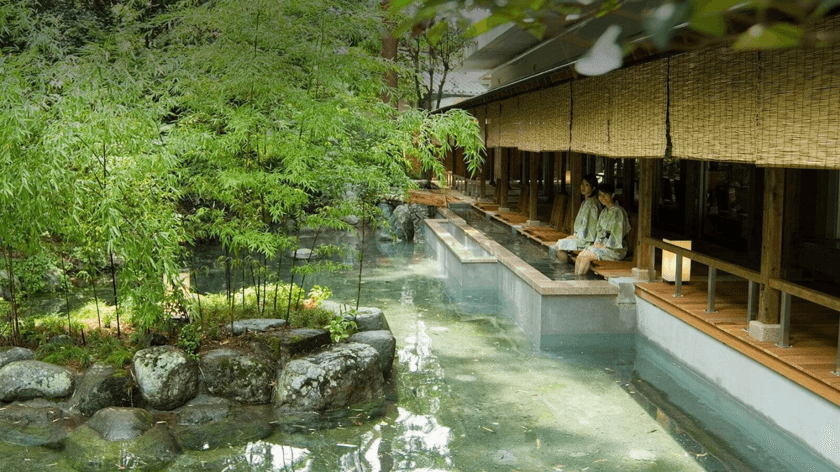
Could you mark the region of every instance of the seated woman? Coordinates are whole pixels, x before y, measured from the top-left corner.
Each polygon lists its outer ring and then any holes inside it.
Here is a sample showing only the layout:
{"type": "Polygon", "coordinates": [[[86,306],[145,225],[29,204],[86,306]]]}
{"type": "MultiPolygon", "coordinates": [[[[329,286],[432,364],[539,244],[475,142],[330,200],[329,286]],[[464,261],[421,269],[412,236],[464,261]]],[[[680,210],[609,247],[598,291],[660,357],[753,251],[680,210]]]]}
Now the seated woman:
{"type": "Polygon", "coordinates": [[[568,252],[579,252],[595,242],[597,223],[601,206],[598,201],[597,182],[597,177],[593,174],[589,174],[583,177],[580,186],[580,192],[585,198],[575,219],[574,226],[574,233],[564,239],[559,240],[555,245],[557,257],[561,262],[568,262],[568,252]]]}
{"type": "Polygon", "coordinates": [[[594,243],[579,254],[576,260],[575,269],[575,274],[582,275],[588,271],[593,260],[622,260],[627,254],[628,250],[625,237],[631,230],[628,216],[625,210],[614,201],[614,185],[606,183],[599,186],[599,200],[605,207],[601,212],[598,219],[596,239],[594,243]]]}

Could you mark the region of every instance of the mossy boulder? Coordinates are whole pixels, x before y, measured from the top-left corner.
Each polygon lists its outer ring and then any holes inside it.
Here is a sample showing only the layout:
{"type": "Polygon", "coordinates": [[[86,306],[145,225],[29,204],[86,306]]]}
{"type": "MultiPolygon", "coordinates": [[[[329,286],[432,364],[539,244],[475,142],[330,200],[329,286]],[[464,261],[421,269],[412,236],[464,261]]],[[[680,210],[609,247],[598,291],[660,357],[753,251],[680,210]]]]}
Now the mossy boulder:
{"type": "Polygon", "coordinates": [[[189,358],[182,350],[169,346],[158,346],[138,351],[134,357],[134,367],[135,375],[142,399],[151,407],[160,410],[171,410],[185,404],[198,393],[199,383],[199,370],[197,362],[189,358]]]}
{"type": "Polygon", "coordinates": [[[201,395],[176,411],[176,421],[173,432],[185,450],[204,450],[241,445],[267,437],[272,432],[271,417],[271,407],[267,405],[241,406],[221,398],[201,395]]]}
{"type": "Polygon", "coordinates": [[[32,360],[24,360],[12,362],[0,368],[0,401],[21,401],[38,398],[64,399],[74,392],[75,375],[67,368],[43,362],[32,360]]]}
{"type": "Polygon", "coordinates": [[[366,344],[376,349],[380,357],[380,365],[383,373],[386,377],[390,373],[394,361],[396,349],[396,339],[390,331],[386,330],[378,330],[376,331],[365,331],[356,333],[349,338],[347,342],[366,344]]]}
{"type": "Polygon", "coordinates": [[[43,446],[57,449],[61,447],[61,441],[66,437],[68,429],[74,425],[74,418],[67,416],[58,407],[38,406],[31,406],[19,404],[12,404],[0,410],[0,440],[12,444],[23,446],[43,446]]]}
{"type": "Polygon", "coordinates": [[[18,347],[7,347],[3,348],[0,348],[0,368],[12,362],[24,360],[30,360],[34,359],[34,352],[29,349],[18,347]]]}
{"type": "Polygon", "coordinates": [[[271,402],[271,386],[274,375],[274,364],[271,360],[257,354],[226,348],[210,350],[201,356],[201,370],[203,374],[205,388],[210,395],[226,398],[247,404],[263,404],[271,402]]]}
{"type": "Polygon", "coordinates": [[[71,403],[76,404],[81,414],[91,416],[99,410],[109,407],[131,407],[133,394],[136,389],[136,385],[131,378],[124,370],[101,364],[96,364],[86,371],[79,381],[71,403]]]}
{"type": "Polygon", "coordinates": [[[278,388],[275,406],[282,411],[293,412],[322,412],[350,408],[355,405],[378,401],[384,398],[384,380],[380,367],[379,356],[375,349],[367,345],[355,343],[333,345],[323,352],[291,360],[279,374],[277,382],[278,388]]]}
{"type": "Polygon", "coordinates": [[[86,423],[68,435],[65,441],[65,458],[77,471],[97,471],[114,472],[127,470],[140,471],[158,471],[163,469],[180,454],[180,448],[165,424],[154,424],[141,435],[131,440],[109,441],[86,423]]]}

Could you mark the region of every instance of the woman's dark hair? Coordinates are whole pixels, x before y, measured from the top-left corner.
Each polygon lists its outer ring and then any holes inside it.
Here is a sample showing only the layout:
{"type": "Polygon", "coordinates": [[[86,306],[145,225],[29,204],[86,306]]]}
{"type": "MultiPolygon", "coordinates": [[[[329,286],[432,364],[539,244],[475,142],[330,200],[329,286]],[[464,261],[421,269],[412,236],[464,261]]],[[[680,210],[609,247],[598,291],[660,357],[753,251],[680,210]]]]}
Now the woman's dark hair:
{"type": "Polygon", "coordinates": [[[598,191],[601,192],[612,195],[616,194],[615,193],[615,188],[613,184],[609,183],[603,183],[598,187],[598,191]]]}
{"type": "Polygon", "coordinates": [[[598,192],[599,185],[597,180],[597,176],[594,174],[588,174],[582,177],[584,181],[588,182],[592,189],[591,193],[586,197],[593,197],[597,196],[598,192]]]}

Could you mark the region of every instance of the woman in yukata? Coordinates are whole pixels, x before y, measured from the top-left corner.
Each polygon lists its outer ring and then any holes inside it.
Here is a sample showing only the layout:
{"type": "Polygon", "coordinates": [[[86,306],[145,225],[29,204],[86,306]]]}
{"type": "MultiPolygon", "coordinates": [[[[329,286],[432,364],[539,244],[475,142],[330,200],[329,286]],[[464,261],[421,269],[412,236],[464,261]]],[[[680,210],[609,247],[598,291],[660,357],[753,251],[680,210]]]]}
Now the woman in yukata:
{"type": "Polygon", "coordinates": [[[575,274],[582,275],[588,271],[593,260],[622,260],[627,254],[628,250],[625,236],[629,233],[631,228],[628,216],[625,210],[613,200],[615,190],[613,184],[605,183],[598,187],[599,200],[605,207],[601,212],[598,219],[596,239],[594,243],[579,254],[576,260],[575,269],[575,274]]]}
{"type": "Polygon", "coordinates": [[[562,262],[568,262],[568,252],[579,252],[595,242],[598,216],[601,209],[601,205],[598,200],[598,194],[597,190],[598,186],[597,179],[594,174],[589,174],[583,177],[580,186],[580,192],[585,198],[575,219],[574,226],[574,234],[560,240],[555,245],[556,253],[558,260],[562,262]]]}

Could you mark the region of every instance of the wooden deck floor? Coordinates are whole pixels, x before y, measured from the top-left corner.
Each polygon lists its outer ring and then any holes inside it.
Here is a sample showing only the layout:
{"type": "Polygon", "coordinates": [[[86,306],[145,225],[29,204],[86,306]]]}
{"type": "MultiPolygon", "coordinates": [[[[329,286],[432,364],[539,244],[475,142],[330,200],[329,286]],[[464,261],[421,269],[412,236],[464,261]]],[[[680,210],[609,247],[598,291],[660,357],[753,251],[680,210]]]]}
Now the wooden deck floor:
{"type": "Polygon", "coordinates": [[[710,336],[733,348],[835,404],[840,405],[840,378],[832,373],[835,368],[838,338],[838,312],[820,306],[803,300],[793,299],[791,311],[791,321],[790,348],[777,347],[774,343],[757,341],[751,338],[745,330],[747,326],[747,281],[719,280],[716,289],[716,313],[705,313],[707,288],[705,280],[693,280],[688,284],[683,285],[683,296],[675,299],[673,284],[662,282],[636,284],[636,292],[639,297],[650,302],[710,336]]]}

